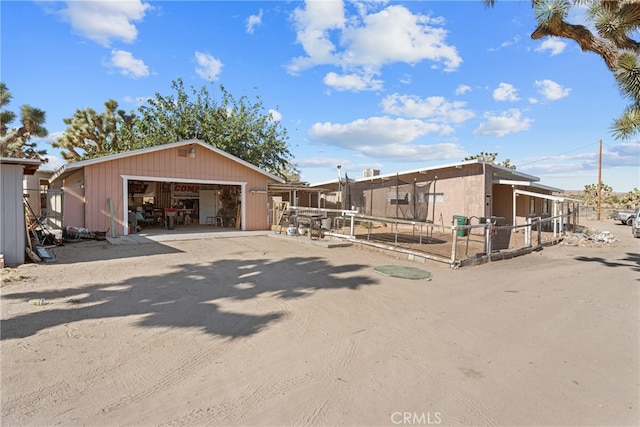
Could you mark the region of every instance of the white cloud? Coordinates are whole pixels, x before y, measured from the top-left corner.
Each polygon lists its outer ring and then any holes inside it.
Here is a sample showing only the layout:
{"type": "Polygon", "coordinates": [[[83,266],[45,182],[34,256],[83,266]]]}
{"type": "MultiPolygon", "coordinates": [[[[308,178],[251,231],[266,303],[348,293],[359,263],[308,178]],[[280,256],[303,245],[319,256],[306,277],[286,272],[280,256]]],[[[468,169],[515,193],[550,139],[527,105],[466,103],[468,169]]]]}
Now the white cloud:
{"type": "Polygon", "coordinates": [[[408,95],[393,94],[384,98],[381,104],[385,113],[400,116],[424,119],[429,119],[444,123],[461,123],[475,116],[473,112],[464,108],[466,106],[466,102],[457,101],[453,102],[448,101],[443,97],[435,96],[424,98],[408,95]]]}
{"type": "Polygon", "coordinates": [[[470,91],[471,91],[471,87],[467,85],[461,84],[456,88],[455,93],[457,95],[462,95],[470,91]]]}
{"type": "Polygon", "coordinates": [[[485,117],[486,121],[481,124],[473,133],[474,135],[479,136],[491,135],[493,136],[502,137],[508,134],[518,132],[529,130],[533,120],[528,118],[524,118],[519,110],[515,109],[511,109],[498,116],[491,114],[486,114],[485,117]]]}
{"type": "Polygon", "coordinates": [[[277,122],[281,121],[282,117],[282,114],[278,111],[273,109],[269,109],[268,112],[271,116],[272,121],[277,122]]]}
{"type": "Polygon", "coordinates": [[[500,83],[498,88],[493,91],[493,99],[497,101],[516,101],[520,99],[517,94],[517,90],[513,85],[506,83],[500,83]]]}
{"type": "Polygon", "coordinates": [[[543,53],[549,51],[551,56],[557,55],[563,52],[567,48],[567,43],[558,39],[559,38],[546,38],[534,51],[543,53]]]}
{"type": "Polygon", "coordinates": [[[44,171],[56,171],[66,163],[61,156],[57,156],[48,154],[43,157],[48,161],[41,165],[40,169],[44,171]]]}
{"type": "Polygon", "coordinates": [[[306,8],[296,8],[293,13],[297,35],[297,42],[301,44],[307,56],[294,58],[289,67],[290,73],[296,73],[318,64],[334,64],[338,62],[334,55],[336,48],[330,37],[329,31],[342,29],[344,25],[344,4],[340,1],[313,1],[306,3],[306,8]]]}
{"type": "Polygon", "coordinates": [[[447,32],[433,24],[441,25],[441,21],[433,19],[426,15],[413,14],[403,6],[393,5],[377,13],[368,15],[363,19],[362,26],[351,25],[343,30],[341,42],[348,46],[343,55],[344,63],[378,67],[388,63],[399,62],[414,64],[426,60],[443,63],[446,71],[453,71],[461,65],[462,60],[459,56],[455,47],[447,45],[445,41],[447,32]]]}
{"type": "Polygon", "coordinates": [[[381,90],[383,86],[382,81],[374,79],[372,75],[347,74],[339,75],[334,72],[329,72],[324,78],[323,80],[326,85],[338,91],[352,91],[354,92],[376,90],[381,90]]]}
{"type": "Polygon", "coordinates": [[[120,50],[112,50],[110,59],[107,63],[108,66],[116,68],[120,74],[129,77],[137,78],[148,77],[149,75],[149,69],[142,60],[134,58],[131,52],[120,50]]]}
{"type": "Polygon", "coordinates": [[[367,119],[356,120],[350,123],[343,124],[331,123],[317,123],[312,126],[308,136],[317,143],[358,151],[364,156],[375,157],[383,157],[387,160],[410,161],[428,161],[441,159],[462,158],[467,154],[455,143],[417,144],[412,143],[416,139],[429,134],[438,132],[446,134],[450,131],[449,127],[424,122],[420,120],[393,119],[386,117],[372,117],[367,119]]]}
{"type": "MultiPolygon", "coordinates": [[[[518,170],[537,176],[543,177],[543,183],[567,189],[581,190],[585,184],[596,182],[597,172],[599,165],[599,156],[597,148],[597,144],[593,144],[586,152],[529,158],[528,162],[518,166],[518,170]]],[[[613,186],[615,191],[630,191],[634,188],[640,187],[640,182],[637,177],[640,154],[640,143],[638,140],[604,147],[602,155],[603,174],[606,183],[613,186]]]]}
{"type": "Polygon", "coordinates": [[[452,132],[451,126],[425,122],[421,120],[383,117],[372,117],[365,119],[360,119],[346,124],[330,123],[314,123],[309,132],[309,136],[314,142],[357,151],[365,155],[375,158],[383,157],[402,159],[408,161],[422,161],[456,157],[460,158],[464,156],[464,152],[455,144],[442,144],[428,145],[412,144],[416,139],[431,134],[445,135],[452,132]]]}
{"type": "Polygon", "coordinates": [[[376,145],[403,142],[409,142],[419,137],[442,130],[440,125],[425,122],[421,120],[383,117],[372,117],[365,119],[359,119],[346,124],[322,123],[315,123],[311,128],[309,134],[313,140],[329,144],[333,144],[344,147],[356,148],[365,145],[378,146],[376,145]]]}
{"type": "MultiPolygon", "coordinates": [[[[401,5],[391,5],[375,13],[369,13],[366,7],[356,7],[360,14],[348,16],[342,1],[307,1],[304,8],[296,8],[293,15],[297,33],[297,40],[305,51],[305,55],[294,58],[288,68],[289,72],[295,74],[317,65],[332,65],[342,68],[345,75],[376,75],[384,65],[399,62],[415,64],[425,60],[432,61],[447,71],[455,71],[462,62],[456,48],[446,43],[447,32],[442,28],[443,20],[426,15],[414,14],[401,5]]],[[[367,4],[372,7],[387,4],[382,2],[367,4]]]]}
{"type": "Polygon", "coordinates": [[[196,69],[196,73],[202,78],[209,81],[217,80],[221,72],[223,65],[221,61],[217,59],[212,55],[200,52],[195,52],[195,57],[197,65],[196,69]]]}
{"type": "Polygon", "coordinates": [[[246,28],[246,32],[250,34],[253,34],[254,30],[254,28],[262,23],[263,10],[261,9],[260,8],[258,15],[251,15],[247,20],[246,28]]]}
{"type": "Polygon", "coordinates": [[[109,46],[112,40],[118,40],[128,43],[135,41],[138,33],[134,23],[142,20],[147,10],[152,9],[150,5],[139,0],[131,0],[127,1],[66,1],[66,8],[57,12],[65,21],[69,22],[74,31],[104,46],[109,46]]]}
{"type": "Polygon", "coordinates": [[[135,97],[129,96],[124,96],[123,98],[123,102],[130,104],[135,104],[136,106],[140,106],[145,103],[149,100],[153,98],[153,96],[139,96],[135,97]]]}
{"type": "Polygon", "coordinates": [[[330,169],[335,168],[337,164],[345,163],[340,161],[335,158],[327,157],[308,157],[296,161],[297,165],[301,167],[321,167],[330,169]]]}
{"type": "Polygon", "coordinates": [[[449,160],[454,159],[459,160],[468,154],[457,144],[453,143],[417,144],[403,144],[397,143],[395,144],[390,144],[384,147],[366,147],[362,149],[362,153],[373,158],[379,158],[381,151],[384,151],[384,157],[387,162],[391,160],[405,162],[430,162],[438,160],[449,160]]]}
{"type": "Polygon", "coordinates": [[[518,44],[520,42],[521,38],[518,34],[510,40],[505,41],[501,43],[499,48],[493,47],[486,49],[490,52],[496,52],[503,48],[506,48],[512,45],[518,44]]]}
{"type": "Polygon", "coordinates": [[[500,47],[502,48],[517,44],[521,39],[522,38],[518,35],[515,35],[512,40],[506,41],[501,43],[500,47]]]}
{"type": "Polygon", "coordinates": [[[565,97],[569,95],[571,89],[567,88],[564,88],[559,84],[551,80],[539,80],[535,81],[535,85],[538,89],[538,93],[540,93],[546,100],[553,101],[558,100],[565,97]]]}
{"type": "MultiPolygon", "coordinates": [[[[634,141],[630,141],[612,146],[608,147],[606,151],[603,155],[606,157],[607,166],[627,166],[640,167],[640,141],[636,140],[634,141]]],[[[635,177],[635,182],[640,184],[637,174],[635,177]]]]}
{"type": "Polygon", "coordinates": [[[399,80],[400,83],[405,84],[407,85],[412,83],[412,76],[408,74],[404,74],[399,80]]]}

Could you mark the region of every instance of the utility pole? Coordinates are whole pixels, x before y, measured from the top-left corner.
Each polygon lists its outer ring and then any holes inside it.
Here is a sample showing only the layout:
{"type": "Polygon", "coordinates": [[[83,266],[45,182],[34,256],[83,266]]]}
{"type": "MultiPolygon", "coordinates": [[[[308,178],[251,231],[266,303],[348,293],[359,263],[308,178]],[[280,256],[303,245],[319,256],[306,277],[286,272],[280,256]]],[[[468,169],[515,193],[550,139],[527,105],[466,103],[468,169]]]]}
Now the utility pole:
{"type": "Polygon", "coordinates": [[[599,145],[599,158],[598,175],[597,198],[597,220],[600,221],[601,219],[601,197],[602,181],[601,177],[602,171],[602,141],[600,138],[599,145]]]}
{"type": "Polygon", "coordinates": [[[341,173],[341,165],[339,165],[337,166],[338,174],[338,200],[340,204],[340,208],[342,209],[342,192],[341,173]]]}

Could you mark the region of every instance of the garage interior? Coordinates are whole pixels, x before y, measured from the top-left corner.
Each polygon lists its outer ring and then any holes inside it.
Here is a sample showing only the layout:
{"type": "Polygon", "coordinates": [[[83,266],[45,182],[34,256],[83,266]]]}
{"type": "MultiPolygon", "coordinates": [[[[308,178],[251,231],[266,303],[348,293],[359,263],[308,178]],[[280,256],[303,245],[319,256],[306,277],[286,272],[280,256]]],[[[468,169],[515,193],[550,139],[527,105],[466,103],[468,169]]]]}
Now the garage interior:
{"type": "Polygon", "coordinates": [[[147,228],[163,228],[172,229],[177,226],[200,225],[211,225],[228,228],[238,228],[241,220],[241,189],[240,185],[150,181],[144,180],[128,180],[127,184],[128,192],[127,208],[128,212],[128,221],[131,233],[138,232],[147,228]]]}

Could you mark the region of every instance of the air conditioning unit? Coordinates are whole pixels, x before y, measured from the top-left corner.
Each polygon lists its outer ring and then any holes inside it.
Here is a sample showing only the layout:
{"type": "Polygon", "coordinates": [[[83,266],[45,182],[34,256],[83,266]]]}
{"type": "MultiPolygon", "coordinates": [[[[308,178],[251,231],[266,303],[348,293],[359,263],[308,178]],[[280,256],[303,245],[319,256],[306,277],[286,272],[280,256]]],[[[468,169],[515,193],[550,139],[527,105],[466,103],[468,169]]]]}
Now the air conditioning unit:
{"type": "Polygon", "coordinates": [[[380,170],[372,169],[365,169],[367,170],[363,170],[362,177],[365,178],[376,176],[380,175],[380,170]]]}

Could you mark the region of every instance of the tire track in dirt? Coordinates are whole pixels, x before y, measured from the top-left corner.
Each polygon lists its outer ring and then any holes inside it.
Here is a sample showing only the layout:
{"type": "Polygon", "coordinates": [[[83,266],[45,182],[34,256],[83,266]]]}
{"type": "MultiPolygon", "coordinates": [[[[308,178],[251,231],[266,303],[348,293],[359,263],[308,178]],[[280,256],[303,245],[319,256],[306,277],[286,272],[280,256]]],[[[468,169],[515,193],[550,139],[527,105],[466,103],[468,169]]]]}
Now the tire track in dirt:
{"type": "Polygon", "coordinates": [[[302,374],[287,378],[283,378],[272,375],[263,385],[257,388],[253,385],[248,386],[240,399],[235,402],[233,410],[229,413],[224,415],[224,422],[239,423],[248,416],[250,412],[256,412],[265,408],[272,399],[279,398],[288,393],[301,387],[309,385],[315,378],[309,373],[302,374]]]}
{"type": "MultiPolygon", "coordinates": [[[[17,416],[29,416],[38,411],[49,402],[54,401],[58,401],[65,396],[72,395],[73,391],[68,383],[64,381],[60,381],[51,385],[40,388],[29,393],[10,398],[2,404],[2,416],[7,422],[6,417],[17,416]]],[[[50,407],[55,406],[50,404],[50,407]]]]}
{"type": "Polygon", "coordinates": [[[274,376],[262,381],[260,387],[250,384],[221,404],[192,410],[186,414],[172,419],[160,425],[164,426],[221,425],[242,424],[242,420],[250,414],[265,408],[272,399],[277,398],[300,387],[307,385],[313,381],[313,376],[308,373],[284,379],[274,376]]]}
{"type": "MultiPolygon", "coordinates": [[[[103,382],[106,378],[113,379],[126,374],[132,367],[145,366],[144,359],[157,348],[160,343],[166,342],[165,335],[169,332],[161,332],[146,340],[142,346],[136,347],[108,366],[100,366],[74,375],[73,381],[78,383],[77,387],[73,386],[67,381],[59,381],[49,386],[44,387],[29,393],[12,397],[3,402],[2,412],[3,416],[18,413],[22,415],[29,415],[37,411],[41,412],[43,408],[51,409],[64,403],[78,398],[97,385],[103,382]]],[[[131,382],[121,381],[123,385],[131,382]]]]}
{"type": "MultiPolygon", "coordinates": [[[[147,355],[156,353],[158,348],[163,348],[159,344],[166,343],[165,332],[160,332],[146,341],[143,346],[137,346],[129,352],[108,365],[95,368],[75,375],[73,381],[60,381],[27,394],[12,397],[2,402],[2,415],[20,414],[27,415],[34,413],[37,406],[39,412],[43,408],[50,409],[76,399],[107,380],[118,384],[118,388],[128,392],[128,396],[107,404],[102,409],[102,413],[109,413],[123,406],[150,396],[179,382],[181,378],[209,363],[215,356],[214,348],[219,344],[219,340],[214,344],[181,359],[176,363],[158,363],[151,367],[153,374],[142,376],[142,372],[150,368],[147,355]],[[153,381],[157,376],[156,372],[159,366],[177,366],[164,373],[159,381],[153,381]],[[133,382],[126,372],[137,371],[137,381],[133,382]]],[[[242,257],[265,256],[265,251],[256,251],[248,246],[249,251],[241,251],[236,254],[242,257]]],[[[78,339],[77,333],[78,327],[74,327],[65,331],[68,339],[78,339]]]]}
{"type": "MultiPolygon", "coordinates": [[[[437,384],[438,390],[438,394],[442,396],[452,396],[457,407],[464,407],[473,415],[471,420],[474,425],[493,426],[497,426],[502,423],[492,415],[498,413],[496,409],[480,403],[476,399],[461,391],[468,388],[460,386],[461,380],[458,372],[452,373],[443,373],[441,369],[437,370],[430,368],[431,364],[423,363],[419,360],[410,359],[406,357],[402,357],[416,373],[416,377],[420,377],[425,382],[433,383],[437,384]]],[[[462,371],[470,378],[465,380],[473,380],[482,381],[484,376],[481,372],[469,369],[462,371]]],[[[457,414],[463,411],[456,410],[457,414]]],[[[442,414],[443,418],[448,414],[442,414]]]]}
{"type": "Polygon", "coordinates": [[[326,425],[326,413],[329,407],[329,401],[324,400],[321,404],[316,406],[311,412],[298,418],[292,425],[302,425],[306,426],[311,425],[326,425]]]}
{"type": "Polygon", "coordinates": [[[141,376],[142,381],[137,383],[137,387],[129,394],[113,402],[106,404],[102,409],[102,413],[109,413],[149,397],[159,392],[164,391],[188,379],[192,373],[200,371],[204,367],[214,363],[223,351],[217,339],[215,344],[210,344],[204,347],[200,347],[198,351],[187,355],[169,363],[159,363],[146,368],[155,373],[166,366],[171,366],[157,380],[153,380],[159,375],[141,376]]]}

